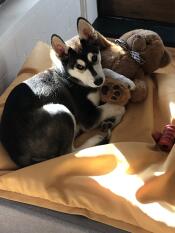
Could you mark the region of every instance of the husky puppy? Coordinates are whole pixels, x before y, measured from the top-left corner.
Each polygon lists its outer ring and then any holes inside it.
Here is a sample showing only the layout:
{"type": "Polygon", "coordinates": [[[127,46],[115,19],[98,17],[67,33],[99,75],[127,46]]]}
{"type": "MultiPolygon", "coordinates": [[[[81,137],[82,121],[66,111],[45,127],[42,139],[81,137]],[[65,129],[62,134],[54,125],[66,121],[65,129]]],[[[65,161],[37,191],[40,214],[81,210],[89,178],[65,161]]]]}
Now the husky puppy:
{"type": "MultiPolygon", "coordinates": [[[[92,26],[86,27],[78,21],[78,29],[81,42],[81,45],[77,51],[67,46],[61,38],[54,34],[51,38],[52,52],[56,66],[38,74],[20,84],[13,89],[6,101],[1,120],[1,141],[13,160],[21,167],[26,166],[74,151],[73,144],[78,129],[88,130],[98,126],[104,121],[111,118],[116,118],[115,124],[120,121],[125,111],[124,107],[110,104],[106,104],[99,106],[99,87],[103,84],[105,79],[101,64],[101,59],[99,50],[96,44],[96,34],[92,26]]],[[[97,145],[105,139],[100,135],[96,135],[83,144],[81,148],[97,145]]]]}

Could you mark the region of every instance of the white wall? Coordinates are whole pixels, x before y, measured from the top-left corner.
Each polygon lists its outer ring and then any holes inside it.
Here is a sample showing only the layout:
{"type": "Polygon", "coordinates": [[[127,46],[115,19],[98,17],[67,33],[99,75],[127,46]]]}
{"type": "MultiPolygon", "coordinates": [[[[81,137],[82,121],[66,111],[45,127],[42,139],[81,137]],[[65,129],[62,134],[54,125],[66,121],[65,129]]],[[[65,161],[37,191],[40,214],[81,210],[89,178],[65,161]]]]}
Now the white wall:
{"type": "Polygon", "coordinates": [[[95,0],[86,0],[87,12],[87,18],[91,23],[94,22],[97,17],[97,4],[95,0]]]}
{"type": "MultiPolygon", "coordinates": [[[[18,71],[25,60],[27,56],[35,45],[38,40],[41,40],[45,42],[50,43],[50,38],[51,34],[56,33],[60,35],[64,40],[66,40],[77,34],[76,33],[76,23],[77,17],[82,15],[80,4],[80,0],[11,0],[7,0],[6,4],[0,8],[0,92],[14,79],[18,71]]],[[[97,16],[96,7],[96,0],[87,0],[87,17],[92,23],[97,16]]]]}
{"type": "Polygon", "coordinates": [[[86,18],[92,23],[94,22],[94,21],[97,17],[97,4],[96,0],[80,0],[81,14],[82,16],[86,18]]]}

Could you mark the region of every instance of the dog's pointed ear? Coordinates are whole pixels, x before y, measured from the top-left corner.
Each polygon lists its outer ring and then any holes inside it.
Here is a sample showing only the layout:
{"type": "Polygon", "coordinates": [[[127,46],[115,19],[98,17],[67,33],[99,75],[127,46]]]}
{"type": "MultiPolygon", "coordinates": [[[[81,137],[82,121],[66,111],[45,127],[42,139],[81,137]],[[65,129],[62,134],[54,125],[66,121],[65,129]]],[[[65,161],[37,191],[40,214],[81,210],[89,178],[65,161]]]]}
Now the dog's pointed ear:
{"type": "Polygon", "coordinates": [[[83,39],[87,40],[90,39],[95,39],[96,41],[97,37],[97,33],[95,29],[93,27],[85,18],[79,17],[77,20],[77,30],[81,41],[83,39]]]}
{"type": "Polygon", "coordinates": [[[53,49],[59,57],[63,57],[63,56],[68,54],[68,48],[64,41],[57,35],[55,34],[54,33],[51,37],[51,44],[53,49]]]}
{"type": "Polygon", "coordinates": [[[85,19],[81,17],[80,16],[77,20],[77,28],[80,39],[80,40],[82,39],[86,39],[86,40],[91,38],[92,39],[98,40],[97,41],[98,43],[101,48],[103,49],[108,47],[111,46],[111,42],[107,39],[104,36],[94,29],[92,25],[85,19]]]}

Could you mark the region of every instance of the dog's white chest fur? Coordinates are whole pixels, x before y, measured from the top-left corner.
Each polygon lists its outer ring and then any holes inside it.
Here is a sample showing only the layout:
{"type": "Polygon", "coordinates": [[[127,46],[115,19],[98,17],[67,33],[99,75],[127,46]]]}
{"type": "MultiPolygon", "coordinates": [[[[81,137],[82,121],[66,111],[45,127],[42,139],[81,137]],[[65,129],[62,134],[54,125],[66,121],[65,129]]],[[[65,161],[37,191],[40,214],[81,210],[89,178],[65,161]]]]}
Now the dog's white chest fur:
{"type": "Polygon", "coordinates": [[[87,97],[94,105],[98,106],[100,102],[100,95],[99,91],[94,92],[90,93],[87,97]]]}

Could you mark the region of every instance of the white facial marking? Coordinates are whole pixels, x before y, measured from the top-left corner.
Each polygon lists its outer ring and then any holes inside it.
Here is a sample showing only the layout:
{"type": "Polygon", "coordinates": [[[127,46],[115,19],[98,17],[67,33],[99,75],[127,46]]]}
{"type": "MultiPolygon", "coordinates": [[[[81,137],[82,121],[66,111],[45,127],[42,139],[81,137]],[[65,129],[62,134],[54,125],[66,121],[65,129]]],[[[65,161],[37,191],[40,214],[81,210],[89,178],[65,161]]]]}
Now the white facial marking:
{"type": "Polygon", "coordinates": [[[68,71],[71,76],[81,81],[83,85],[84,84],[86,86],[95,87],[93,88],[97,87],[94,83],[94,78],[91,73],[88,69],[84,70],[84,72],[82,72],[82,71],[75,68],[73,69],[69,69],[68,71]]]}
{"type": "MultiPolygon", "coordinates": [[[[94,84],[95,78],[91,73],[90,70],[86,69],[82,71],[83,70],[80,70],[75,67],[73,69],[69,69],[68,71],[71,76],[81,81],[83,85],[95,88],[100,87],[94,84]]],[[[93,67],[97,74],[97,76],[103,78],[104,81],[105,79],[105,78],[102,67],[100,61],[101,61],[101,57],[99,52],[97,55],[98,62],[94,65],[93,66],[93,67]]],[[[85,62],[83,60],[79,59],[78,58],[77,62],[84,62],[85,65],[85,62]]],[[[103,84],[102,82],[101,86],[103,84]]]]}
{"type": "Polygon", "coordinates": [[[97,59],[100,64],[101,62],[101,56],[100,51],[97,55],[97,59]]]}
{"type": "Polygon", "coordinates": [[[90,62],[92,62],[92,59],[93,53],[88,53],[87,57],[90,62]]]}
{"type": "Polygon", "coordinates": [[[85,67],[85,62],[83,60],[79,59],[77,60],[77,64],[81,65],[85,67]]]}
{"type": "Polygon", "coordinates": [[[103,83],[101,85],[103,84],[105,80],[105,76],[102,68],[101,61],[101,56],[99,52],[97,56],[97,60],[98,62],[97,63],[93,65],[93,67],[99,77],[103,78],[103,83]]]}

